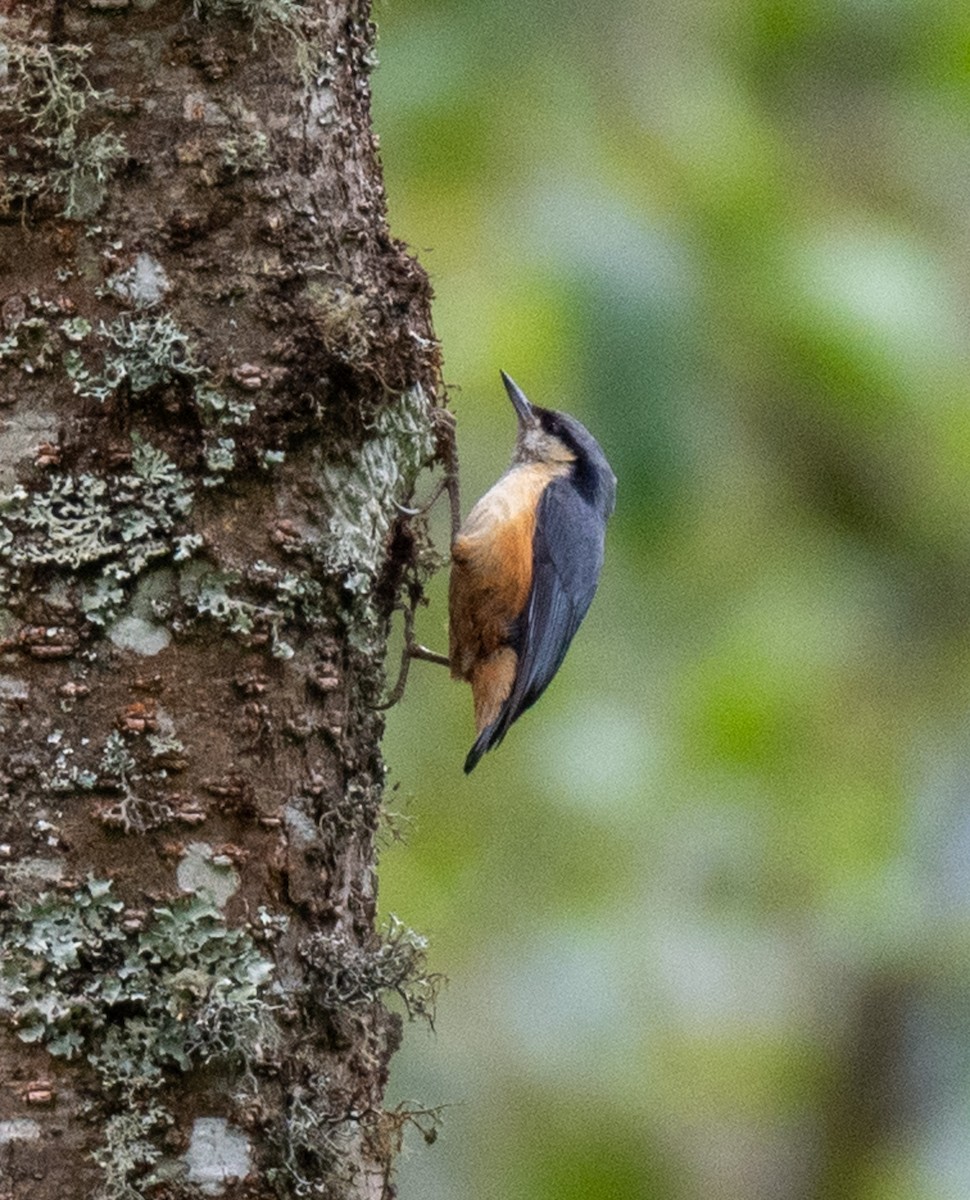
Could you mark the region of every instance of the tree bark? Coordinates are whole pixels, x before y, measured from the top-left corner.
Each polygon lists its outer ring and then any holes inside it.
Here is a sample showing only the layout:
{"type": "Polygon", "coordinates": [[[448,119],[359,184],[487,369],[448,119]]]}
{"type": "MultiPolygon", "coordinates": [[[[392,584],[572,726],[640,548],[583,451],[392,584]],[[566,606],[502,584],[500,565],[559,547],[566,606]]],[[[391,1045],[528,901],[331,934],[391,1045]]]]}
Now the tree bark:
{"type": "Polygon", "coordinates": [[[388,1064],[402,1025],[381,999],[396,991],[412,1012],[434,1003],[418,939],[406,929],[375,931],[374,843],[384,779],[377,700],[390,616],[402,594],[416,602],[429,557],[420,521],[401,515],[420,472],[442,457],[435,397],[440,374],[425,274],[389,235],[368,102],[374,32],[363,0],[0,0],[0,795],[3,972],[0,981],[0,1198],[387,1197],[403,1115],[382,1109],[388,1064]]]}

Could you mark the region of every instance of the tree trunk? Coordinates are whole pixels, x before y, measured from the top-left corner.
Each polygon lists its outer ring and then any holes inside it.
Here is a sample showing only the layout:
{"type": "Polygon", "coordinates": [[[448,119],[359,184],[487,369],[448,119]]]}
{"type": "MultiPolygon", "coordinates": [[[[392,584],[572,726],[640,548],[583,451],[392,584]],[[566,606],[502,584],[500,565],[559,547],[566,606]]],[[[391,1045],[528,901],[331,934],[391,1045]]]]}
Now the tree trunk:
{"type": "Polygon", "coordinates": [[[439,458],[435,401],[439,367],[425,275],[389,235],[368,104],[373,35],[366,0],[0,0],[0,846],[3,958],[0,986],[0,1198],[390,1197],[390,1166],[405,1115],[382,1110],[388,1063],[402,1023],[380,1000],[392,991],[418,1012],[434,1001],[417,938],[405,929],[375,932],[374,838],[383,787],[378,698],[389,617],[402,591],[416,601],[427,556],[420,523],[400,516],[420,471],[439,458]]]}

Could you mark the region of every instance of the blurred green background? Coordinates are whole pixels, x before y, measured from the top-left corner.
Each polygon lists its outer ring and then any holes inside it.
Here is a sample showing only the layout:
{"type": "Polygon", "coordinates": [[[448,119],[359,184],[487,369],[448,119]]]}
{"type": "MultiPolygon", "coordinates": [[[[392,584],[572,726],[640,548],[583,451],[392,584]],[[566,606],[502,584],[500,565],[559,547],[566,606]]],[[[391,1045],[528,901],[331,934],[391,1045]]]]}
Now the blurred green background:
{"type": "MultiPolygon", "coordinates": [[[[516,426],[497,374],[504,367],[536,402],[573,412],[597,434],[620,479],[601,590],[555,684],[468,780],[460,769],[473,735],[470,692],[436,667],[416,663],[405,701],[390,714],[387,753],[406,839],[382,850],[381,905],[430,937],[432,967],[449,975],[434,1034],[414,1025],[395,1063],[389,1100],[449,1105],[434,1147],[412,1134],[400,1172],[401,1200],[967,1200],[970,1190],[970,7],[947,0],[683,0],[534,3],[493,0],[382,0],[375,105],[394,228],[429,269],[461,446],[465,511],[507,465],[516,426]]],[[[418,628],[422,641],[446,649],[446,576],[440,575],[418,628]]],[[[436,518],[439,545],[448,541],[443,503],[436,518]]]]}

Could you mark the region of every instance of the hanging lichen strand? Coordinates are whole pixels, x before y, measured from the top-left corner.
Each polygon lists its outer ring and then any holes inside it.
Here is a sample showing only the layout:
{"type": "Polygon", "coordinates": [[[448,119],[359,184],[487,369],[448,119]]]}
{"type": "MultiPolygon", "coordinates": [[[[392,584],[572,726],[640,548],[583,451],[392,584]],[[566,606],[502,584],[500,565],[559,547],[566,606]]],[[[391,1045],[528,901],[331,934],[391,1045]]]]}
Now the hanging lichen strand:
{"type": "Polygon", "coordinates": [[[390,1163],[407,1113],[382,1110],[388,1059],[400,1040],[400,1019],[383,1004],[393,994],[406,1014],[431,1016],[438,981],[425,970],[423,941],[399,922],[375,931],[374,841],[383,789],[378,698],[390,614],[405,587],[412,603],[433,560],[419,519],[402,517],[420,473],[436,461],[434,406],[439,372],[425,276],[388,233],[368,108],[373,36],[365,3],[277,0],[119,0],[71,4],[0,5],[0,445],[0,1197],[22,1198],[375,1197],[387,1194],[390,1163]]]}

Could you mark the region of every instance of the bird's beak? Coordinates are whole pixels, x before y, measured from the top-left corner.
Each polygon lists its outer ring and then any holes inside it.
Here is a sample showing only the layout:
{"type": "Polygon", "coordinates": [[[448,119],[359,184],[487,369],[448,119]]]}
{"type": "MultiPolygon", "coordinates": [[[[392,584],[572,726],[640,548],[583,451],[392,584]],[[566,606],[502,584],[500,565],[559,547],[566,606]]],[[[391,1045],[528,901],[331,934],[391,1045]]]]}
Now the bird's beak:
{"type": "Polygon", "coordinates": [[[516,411],[521,426],[526,427],[537,425],[537,419],[530,403],[519,387],[505,372],[501,371],[501,377],[509,397],[516,411]]]}

